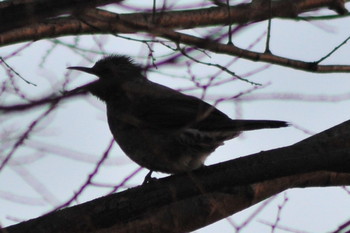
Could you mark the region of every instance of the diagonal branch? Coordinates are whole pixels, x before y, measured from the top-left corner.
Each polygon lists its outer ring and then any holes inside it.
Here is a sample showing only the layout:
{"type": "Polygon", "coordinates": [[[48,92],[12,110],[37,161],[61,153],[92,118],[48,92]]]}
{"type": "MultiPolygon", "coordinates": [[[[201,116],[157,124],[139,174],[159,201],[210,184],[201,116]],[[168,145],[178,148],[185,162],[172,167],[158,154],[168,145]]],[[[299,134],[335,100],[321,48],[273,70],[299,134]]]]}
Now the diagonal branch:
{"type": "Polygon", "coordinates": [[[31,101],[28,103],[22,103],[10,105],[0,105],[0,114],[4,114],[10,112],[23,111],[38,107],[49,104],[55,104],[55,105],[64,100],[75,97],[87,94],[88,93],[86,88],[89,86],[94,85],[94,82],[90,82],[92,83],[89,83],[74,89],[70,91],[63,91],[59,94],[53,94],[49,96],[43,97],[42,98],[37,100],[31,101]]]}
{"type": "Polygon", "coordinates": [[[121,15],[101,10],[89,10],[79,16],[79,20],[71,17],[56,19],[50,23],[40,24],[25,30],[16,30],[11,33],[0,35],[0,43],[16,40],[29,40],[43,38],[48,38],[72,34],[91,34],[98,33],[103,34],[114,33],[126,33],[147,32],[160,37],[166,38],[176,43],[180,43],[211,51],[217,53],[232,55],[253,61],[260,61],[279,65],[305,71],[322,73],[339,72],[350,72],[350,65],[319,65],[318,62],[307,62],[299,60],[291,59],[279,56],[269,53],[264,53],[254,52],[237,47],[233,45],[223,44],[209,38],[202,38],[174,31],[170,29],[149,24],[144,24],[125,15],[121,15]]]}
{"type": "Polygon", "coordinates": [[[104,197],[79,205],[52,213],[48,215],[9,227],[4,229],[9,233],[24,232],[68,232],[187,232],[209,224],[235,213],[286,189],[298,187],[331,186],[350,185],[350,120],[293,145],[240,158],[194,171],[192,173],[175,175],[161,179],[155,182],[104,197]]]}

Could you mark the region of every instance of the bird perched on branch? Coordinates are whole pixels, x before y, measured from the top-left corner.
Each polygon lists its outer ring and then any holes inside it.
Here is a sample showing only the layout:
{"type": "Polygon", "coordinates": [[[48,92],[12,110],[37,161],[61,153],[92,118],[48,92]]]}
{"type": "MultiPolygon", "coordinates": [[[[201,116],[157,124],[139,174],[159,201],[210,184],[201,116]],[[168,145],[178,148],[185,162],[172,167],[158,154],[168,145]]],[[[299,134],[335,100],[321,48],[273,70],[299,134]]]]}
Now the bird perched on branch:
{"type": "Polygon", "coordinates": [[[183,94],[172,89],[150,81],[142,73],[143,69],[140,65],[136,64],[127,56],[113,55],[100,60],[92,67],[68,67],[68,69],[77,70],[96,75],[99,79],[87,87],[88,91],[106,103],[109,128],[120,147],[130,158],[141,166],[150,169],[149,177],[152,171],[158,171],[166,173],[177,173],[189,171],[202,167],[206,158],[225,141],[237,136],[243,131],[260,129],[286,127],[287,123],[283,121],[263,120],[233,120],[213,106],[195,97],[183,94]]]}

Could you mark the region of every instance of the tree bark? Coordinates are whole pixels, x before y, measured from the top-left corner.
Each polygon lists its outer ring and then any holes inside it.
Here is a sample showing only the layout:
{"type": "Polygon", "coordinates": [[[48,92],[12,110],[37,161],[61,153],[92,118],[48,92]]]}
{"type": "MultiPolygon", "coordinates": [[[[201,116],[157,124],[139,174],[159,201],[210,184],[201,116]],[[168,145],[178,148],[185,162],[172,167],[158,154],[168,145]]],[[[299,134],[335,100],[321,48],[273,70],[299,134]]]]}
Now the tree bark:
{"type": "Polygon", "coordinates": [[[95,9],[95,7],[117,1],[105,0],[101,1],[93,0],[88,1],[80,0],[71,1],[39,0],[19,0],[17,4],[10,4],[7,2],[0,2],[0,40],[2,46],[25,41],[47,38],[53,38],[67,35],[99,33],[128,33],[142,31],[155,25],[160,28],[175,29],[186,29],[219,25],[238,24],[245,24],[257,22],[273,18],[296,18],[299,14],[312,11],[321,8],[329,8],[335,10],[338,14],[343,15],[348,12],[345,6],[345,1],[329,0],[316,0],[272,1],[270,6],[267,1],[259,1],[255,0],[250,3],[231,6],[229,12],[227,7],[217,7],[203,8],[191,10],[173,11],[164,11],[152,13],[145,13],[119,14],[101,10],[95,9]],[[97,25],[90,23],[93,18],[105,21],[105,26],[97,25]],[[81,20],[87,21],[90,25],[84,24],[81,20]],[[65,13],[69,16],[60,16],[65,13]],[[116,24],[113,28],[111,24],[116,24]],[[132,23],[131,27],[127,24],[132,23]]]}
{"type": "MultiPolygon", "coordinates": [[[[213,7],[201,9],[174,11],[165,11],[150,13],[142,13],[119,14],[94,8],[113,1],[109,0],[98,1],[94,0],[86,1],[77,0],[69,2],[65,0],[61,3],[50,0],[43,3],[39,0],[18,0],[19,5],[32,10],[22,15],[19,9],[8,4],[0,2],[0,22],[8,22],[0,24],[0,46],[27,41],[71,35],[96,34],[116,34],[145,32],[157,37],[161,37],[171,41],[177,45],[181,44],[207,50],[216,53],[231,55],[252,61],[261,61],[310,72],[328,73],[339,72],[350,72],[350,65],[320,65],[319,63],[330,55],[327,55],[317,61],[303,61],[275,55],[269,52],[255,52],[240,48],[231,44],[221,43],[220,39],[211,38],[211,35],[199,37],[175,31],[175,29],[185,29],[233,24],[242,25],[261,21],[273,18],[297,18],[299,14],[322,8],[331,8],[341,15],[346,14],[345,1],[331,0],[318,0],[272,1],[270,6],[269,1],[256,0],[249,3],[227,7],[213,7]],[[32,11],[36,12],[47,8],[51,9],[28,17],[24,17],[32,11]],[[78,6],[74,5],[77,1],[78,6]]],[[[343,42],[347,42],[349,38],[343,42]]]]}
{"type": "Polygon", "coordinates": [[[52,232],[76,232],[184,232],[191,231],[207,225],[226,217],[257,203],[275,194],[290,188],[322,186],[323,187],[345,185],[350,185],[350,120],[293,145],[277,149],[262,152],[204,168],[185,174],[180,174],[164,178],[148,184],[104,197],[82,204],[53,212],[44,216],[3,229],[8,233],[25,232],[45,233],[52,232]]]}

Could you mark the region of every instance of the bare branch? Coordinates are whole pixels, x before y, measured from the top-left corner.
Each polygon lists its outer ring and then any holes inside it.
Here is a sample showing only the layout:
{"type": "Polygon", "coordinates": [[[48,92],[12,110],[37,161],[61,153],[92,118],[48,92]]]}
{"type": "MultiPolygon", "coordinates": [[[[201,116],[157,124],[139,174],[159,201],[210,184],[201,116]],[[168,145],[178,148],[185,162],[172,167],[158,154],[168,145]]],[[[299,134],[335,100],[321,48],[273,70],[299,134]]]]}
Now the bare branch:
{"type": "Polygon", "coordinates": [[[3,169],[7,164],[8,163],[15,152],[24,142],[26,140],[30,133],[40,121],[44,118],[55,108],[57,103],[56,102],[52,102],[50,108],[47,110],[42,114],[28,126],[28,128],[23,134],[17,141],[13,147],[9,152],[7,155],[5,155],[0,164],[0,173],[3,169]]]}
{"type": "Polygon", "coordinates": [[[123,0],[116,1],[108,0],[91,0],[87,1],[83,0],[59,0],[61,1],[49,0],[44,1],[36,0],[19,0],[15,1],[6,1],[0,2],[0,22],[2,22],[0,26],[0,33],[4,32],[23,26],[28,26],[42,21],[47,18],[51,18],[63,14],[71,13],[74,11],[80,10],[83,8],[92,8],[106,4],[118,2],[123,0]]]}
{"type": "MultiPolygon", "coordinates": [[[[222,44],[210,38],[201,38],[167,29],[172,26],[162,22],[156,26],[148,22],[147,18],[152,16],[132,14],[117,14],[101,10],[90,10],[79,16],[79,19],[68,18],[60,19],[56,19],[50,23],[41,24],[28,28],[13,31],[9,33],[0,35],[0,43],[5,44],[12,40],[19,41],[40,38],[61,36],[71,34],[111,33],[124,33],[147,32],[170,40],[176,43],[181,43],[218,53],[231,55],[257,62],[266,62],[305,71],[319,73],[342,72],[350,72],[350,65],[319,65],[320,61],[309,62],[287,58],[269,53],[264,53],[254,52],[237,47],[233,45],[226,44],[222,44]]],[[[169,23],[165,20],[167,14],[173,18],[182,18],[174,15],[179,12],[169,12],[161,16],[163,21],[169,23]]],[[[289,1],[276,1],[279,2],[291,2],[289,1]]],[[[213,11],[210,7],[207,11],[213,11]]],[[[184,26],[180,22],[179,25],[184,26]]],[[[198,26],[197,24],[191,26],[198,26]]],[[[184,11],[187,13],[190,11],[184,11]]]]}
{"type": "Polygon", "coordinates": [[[263,152],[200,169],[187,174],[180,174],[164,178],[152,183],[137,187],[120,193],[114,194],[83,204],[61,210],[48,215],[9,227],[4,229],[9,233],[24,232],[135,232],[141,231],[150,232],[187,232],[209,224],[237,212],[289,188],[302,187],[350,185],[350,179],[350,139],[350,120],[291,146],[263,152]]]}
{"type": "MultiPolygon", "coordinates": [[[[80,10],[76,16],[80,16],[87,12],[94,18],[109,19],[110,28],[119,21],[130,22],[142,28],[146,28],[151,25],[171,29],[185,29],[210,26],[232,24],[244,24],[262,21],[271,18],[296,18],[299,14],[322,8],[326,8],[334,4],[334,0],[319,0],[315,1],[305,0],[293,1],[273,1],[270,8],[269,4],[260,4],[258,5],[254,2],[232,6],[228,12],[227,7],[214,7],[201,9],[177,11],[164,11],[153,14],[154,13],[113,14],[110,12],[93,9],[85,10],[87,11],[80,10]]],[[[97,33],[89,28],[76,28],[76,26],[82,26],[72,18],[68,18],[61,20],[62,18],[46,20],[44,24],[36,24],[30,23],[25,27],[3,33],[0,34],[0,45],[6,45],[44,37],[53,38],[61,36],[77,34],[97,33]]],[[[135,32],[136,28],[131,29],[119,25],[118,29],[113,32],[126,33],[135,32]]],[[[101,2],[107,4],[107,0],[101,2]]],[[[55,14],[50,16],[55,17],[55,14]]],[[[105,30],[104,33],[109,33],[105,30]]],[[[73,7],[71,5],[66,7],[73,7]]]]}
{"type": "Polygon", "coordinates": [[[47,96],[35,101],[32,101],[29,103],[9,105],[7,107],[6,105],[0,106],[0,113],[2,112],[4,113],[9,112],[22,111],[37,107],[48,104],[55,104],[55,105],[60,101],[65,99],[87,94],[87,90],[84,90],[84,87],[93,84],[91,83],[75,89],[71,91],[67,91],[60,94],[47,96]]]}

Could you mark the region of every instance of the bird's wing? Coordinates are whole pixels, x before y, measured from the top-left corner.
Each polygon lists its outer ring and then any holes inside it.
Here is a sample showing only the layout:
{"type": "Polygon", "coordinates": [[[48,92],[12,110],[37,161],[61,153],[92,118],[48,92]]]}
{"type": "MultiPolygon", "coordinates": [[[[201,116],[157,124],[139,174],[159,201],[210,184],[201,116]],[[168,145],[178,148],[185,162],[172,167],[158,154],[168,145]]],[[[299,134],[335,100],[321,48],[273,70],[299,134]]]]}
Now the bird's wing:
{"type": "Polygon", "coordinates": [[[130,102],[130,113],[137,118],[138,118],[144,127],[150,127],[176,130],[185,127],[207,131],[218,130],[227,128],[232,124],[232,120],[226,115],[211,105],[195,97],[186,95],[164,86],[153,83],[151,83],[152,85],[148,88],[142,85],[142,88],[133,87],[125,92],[129,94],[130,102]]]}

